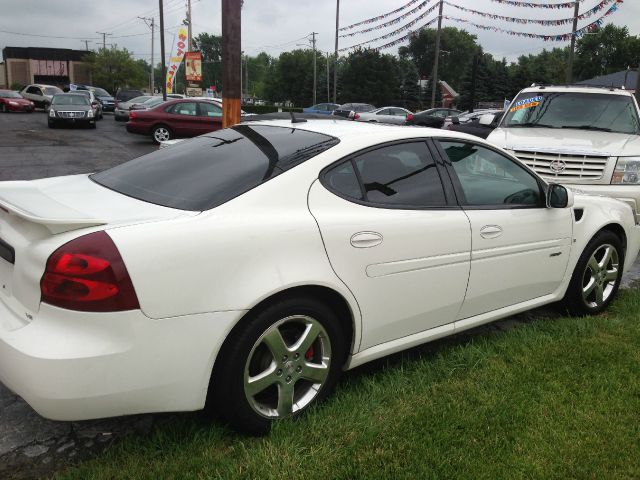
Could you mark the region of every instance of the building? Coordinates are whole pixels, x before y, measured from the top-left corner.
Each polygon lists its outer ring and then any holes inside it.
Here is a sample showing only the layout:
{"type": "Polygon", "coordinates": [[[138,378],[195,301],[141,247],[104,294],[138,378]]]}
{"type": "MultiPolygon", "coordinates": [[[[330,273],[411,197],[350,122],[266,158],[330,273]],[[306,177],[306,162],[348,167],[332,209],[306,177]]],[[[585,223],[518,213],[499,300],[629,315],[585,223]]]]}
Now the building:
{"type": "Polygon", "coordinates": [[[623,87],[628,90],[635,92],[639,82],[638,71],[628,69],[607,75],[597,77],[579,82],[578,84],[593,86],[616,87],[618,88],[623,87]]]}
{"type": "Polygon", "coordinates": [[[6,83],[6,79],[5,66],[4,62],[0,62],[0,89],[5,89],[9,87],[6,83]]]}
{"type": "Polygon", "coordinates": [[[0,80],[0,85],[4,83],[7,87],[16,86],[22,86],[33,83],[49,84],[61,87],[70,83],[91,84],[91,76],[87,64],[83,62],[83,58],[88,52],[84,50],[78,50],[55,48],[27,47],[5,47],[3,51],[4,69],[0,69],[0,74],[4,76],[0,80]]]}

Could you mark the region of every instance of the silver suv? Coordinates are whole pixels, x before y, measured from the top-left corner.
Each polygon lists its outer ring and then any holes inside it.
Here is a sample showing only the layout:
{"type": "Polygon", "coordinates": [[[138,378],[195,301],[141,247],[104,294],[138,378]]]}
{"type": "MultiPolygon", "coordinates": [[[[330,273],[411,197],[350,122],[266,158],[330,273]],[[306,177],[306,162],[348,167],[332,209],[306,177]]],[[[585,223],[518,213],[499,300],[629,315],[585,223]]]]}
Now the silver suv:
{"type": "Polygon", "coordinates": [[[34,102],[35,106],[43,109],[50,105],[53,95],[63,93],[61,89],[55,86],[38,84],[31,84],[23,88],[20,93],[23,97],[34,102]]]}
{"type": "MultiPolygon", "coordinates": [[[[503,119],[487,140],[497,146],[506,149],[539,174],[547,179],[585,192],[613,197],[623,201],[631,206],[636,217],[636,223],[640,223],[640,118],[638,104],[631,92],[622,89],[572,86],[535,86],[521,91],[510,105],[503,119]]],[[[483,118],[481,123],[486,123],[489,119],[483,118]]]]}

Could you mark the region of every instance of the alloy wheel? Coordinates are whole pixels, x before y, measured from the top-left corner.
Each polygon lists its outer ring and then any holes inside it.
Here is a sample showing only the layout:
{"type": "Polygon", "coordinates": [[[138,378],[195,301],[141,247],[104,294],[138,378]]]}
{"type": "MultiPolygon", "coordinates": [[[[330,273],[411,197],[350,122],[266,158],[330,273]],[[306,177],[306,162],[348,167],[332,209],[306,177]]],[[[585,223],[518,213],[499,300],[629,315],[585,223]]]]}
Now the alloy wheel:
{"type": "Polygon", "coordinates": [[[250,352],[244,368],[244,390],[248,403],[254,411],[263,417],[270,419],[285,418],[303,409],[317,397],[329,374],[331,358],[331,344],[327,333],[319,321],[307,315],[296,315],[284,318],[273,324],[258,338],[250,352]]]}
{"type": "Polygon", "coordinates": [[[617,249],[613,246],[609,244],[603,244],[597,248],[591,256],[583,273],[582,286],[582,296],[586,305],[591,308],[597,308],[605,304],[613,293],[620,273],[619,266],[619,257],[617,249]]]}
{"type": "Polygon", "coordinates": [[[154,131],[154,139],[159,143],[165,141],[170,140],[171,136],[169,131],[167,128],[163,127],[157,127],[154,131]]]}

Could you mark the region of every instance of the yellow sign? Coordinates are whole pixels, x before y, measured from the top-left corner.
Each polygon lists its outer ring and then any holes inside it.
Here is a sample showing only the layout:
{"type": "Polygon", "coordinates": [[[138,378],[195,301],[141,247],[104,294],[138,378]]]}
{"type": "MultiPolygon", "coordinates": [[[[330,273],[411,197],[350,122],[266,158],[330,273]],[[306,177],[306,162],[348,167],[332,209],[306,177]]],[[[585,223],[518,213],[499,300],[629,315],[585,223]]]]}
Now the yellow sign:
{"type": "Polygon", "coordinates": [[[186,48],[186,43],[188,36],[188,32],[186,26],[181,26],[177,33],[175,48],[176,53],[174,57],[173,50],[170,58],[170,62],[167,70],[166,85],[166,89],[167,93],[172,93],[175,85],[175,76],[180,65],[184,57],[186,48]]]}

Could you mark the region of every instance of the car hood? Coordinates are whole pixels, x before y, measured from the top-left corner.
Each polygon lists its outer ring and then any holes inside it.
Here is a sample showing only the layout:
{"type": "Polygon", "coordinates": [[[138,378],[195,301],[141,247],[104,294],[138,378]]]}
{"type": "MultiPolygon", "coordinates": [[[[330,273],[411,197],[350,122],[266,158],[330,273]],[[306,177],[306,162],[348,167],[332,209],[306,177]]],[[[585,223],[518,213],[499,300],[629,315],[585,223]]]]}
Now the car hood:
{"type": "Polygon", "coordinates": [[[495,145],[508,150],[518,150],[591,155],[622,156],[640,156],[640,135],[571,129],[523,128],[500,128],[494,129],[487,140],[495,145]]]}
{"type": "Polygon", "coordinates": [[[62,104],[58,105],[53,105],[50,107],[54,110],[66,110],[83,111],[87,111],[92,109],[92,105],[73,105],[62,104]]]}

